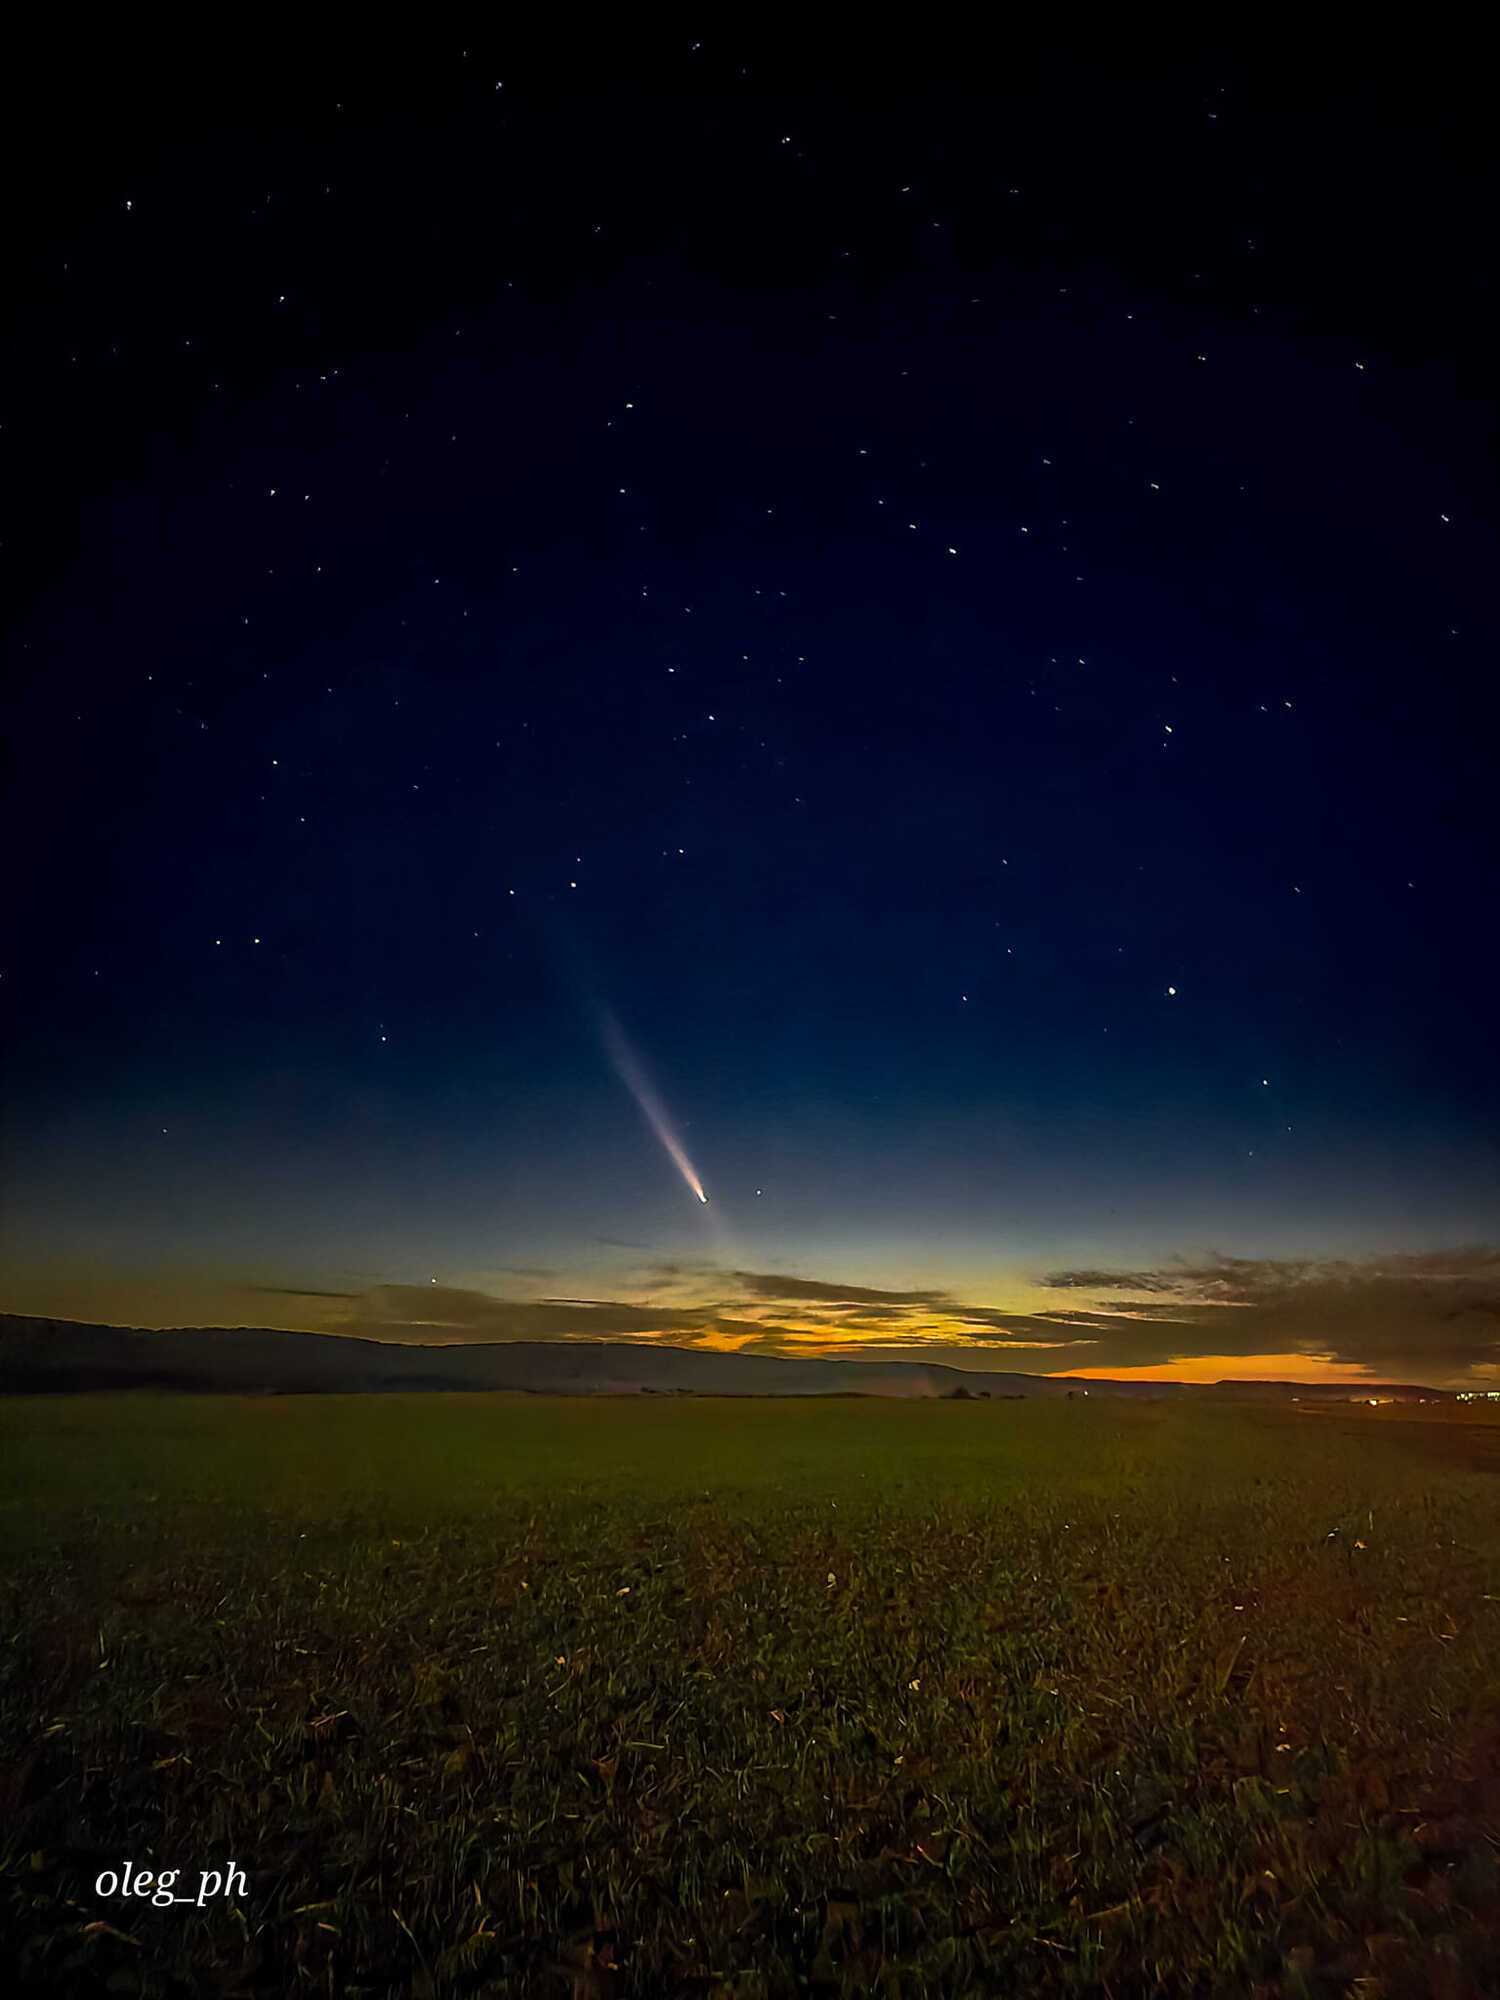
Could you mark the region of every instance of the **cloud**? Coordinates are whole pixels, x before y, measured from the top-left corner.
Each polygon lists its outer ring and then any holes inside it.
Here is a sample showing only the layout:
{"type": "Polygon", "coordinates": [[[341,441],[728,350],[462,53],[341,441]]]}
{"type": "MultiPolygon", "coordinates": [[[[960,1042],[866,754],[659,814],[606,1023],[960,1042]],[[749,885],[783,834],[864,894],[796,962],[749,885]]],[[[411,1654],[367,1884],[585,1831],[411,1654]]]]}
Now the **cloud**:
{"type": "Polygon", "coordinates": [[[385,1285],[364,1294],[338,1330],[344,1334],[404,1343],[429,1344],[627,1340],[659,1340],[665,1344],[787,1352],[791,1329],[737,1317],[712,1307],[679,1308],[590,1299],[508,1300],[477,1291],[437,1286],[385,1285]]]}
{"type": "Polygon", "coordinates": [[[1175,1273],[1169,1276],[1154,1272],[1129,1271],[1123,1272],[1092,1269],[1054,1271],[1046,1274],[1039,1281],[1050,1288],[1105,1290],[1130,1289],[1151,1292],[1172,1291],[1179,1281],[1175,1273]]]}
{"type": "Polygon", "coordinates": [[[382,1284],[346,1298],[350,1307],[340,1330],[382,1339],[424,1342],[639,1340],[767,1353],[872,1354],[900,1350],[905,1357],[1044,1372],[1178,1368],[1191,1375],[1196,1361],[1226,1374],[1259,1356],[1287,1356],[1292,1364],[1327,1364],[1376,1377],[1456,1385],[1500,1373],[1500,1249],[1472,1245],[1444,1252],[1400,1253],[1363,1261],[1250,1259],[1214,1255],[1173,1260],[1153,1268],[1055,1270],[1036,1282],[1045,1303],[1023,1312],[961,1301],[943,1289],[889,1289],[783,1274],[723,1270],[710,1262],[642,1266],[643,1286],[666,1297],[509,1299],[454,1287],[382,1284]]]}
{"type": "Polygon", "coordinates": [[[1406,1374],[1419,1381],[1454,1384],[1500,1364],[1500,1247],[1470,1244],[1442,1251],[1398,1253],[1367,1259],[1247,1259],[1216,1255],[1193,1263],[1183,1259],[1149,1271],[1068,1270],[1049,1273],[1040,1282],[1056,1290],[1125,1291],[1147,1297],[1090,1299],[1088,1315],[1106,1331],[1091,1366],[1160,1366],[1201,1355],[1250,1357],[1260,1354],[1295,1354],[1386,1377],[1406,1374]]]}
{"type": "Polygon", "coordinates": [[[611,1308],[622,1302],[596,1299],[566,1295],[541,1299],[535,1303],[546,1305],[611,1308]]]}
{"type": "Polygon", "coordinates": [[[1047,1272],[1039,1281],[1048,1288],[1146,1292],[1149,1296],[1175,1295],[1199,1304],[1219,1303],[1254,1304],[1310,1286],[1358,1285],[1371,1282],[1454,1283],[1476,1280],[1500,1285],[1500,1248],[1480,1244],[1419,1253],[1392,1253],[1365,1260],[1331,1259],[1252,1259],[1213,1254],[1194,1263],[1182,1258],[1154,1269],[1110,1270],[1088,1269],[1047,1272]]]}
{"type": "Polygon", "coordinates": [[[237,1289],[256,1295],[295,1298],[315,1298],[341,1300],[350,1300],[358,1298],[360,1294],[344,1291],[326,1290],[303,1287],[291,1287],[256,1284],[244,1284],[237,1289]]]}
{"type": "Polygon", "coordinates": [[[606,1300],[507,1300],[483,1292],[440,1286],[384,1285],[363,1294],[340,1331],[380,1339],[433,1342],[538,1341],[571,1339],[691,1335],[703,1327],[704,1313],[606,1300]]]}
{"type": "Polygon", "coordinates": [[[753,1297],[775,1300],[803,1300],[833,1303],[881,1304],[900,1307],[910,1306],[942,1309],[952,1305],[952,1294],[938,1290],[885,1290],[777,1274],[764,1274],[735,1270],[729,1276],[753,1297]]]}

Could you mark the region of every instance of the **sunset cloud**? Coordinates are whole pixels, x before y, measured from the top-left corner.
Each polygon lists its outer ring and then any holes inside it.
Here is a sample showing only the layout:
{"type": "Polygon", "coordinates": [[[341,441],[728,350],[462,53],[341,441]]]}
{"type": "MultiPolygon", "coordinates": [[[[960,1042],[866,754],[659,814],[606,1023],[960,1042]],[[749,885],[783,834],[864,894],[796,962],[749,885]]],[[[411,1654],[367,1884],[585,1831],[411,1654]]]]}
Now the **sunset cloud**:
{"type": "Polygon", "coordinates": [[[1049,1373],[1155,1370],[1254,1372],[1262,1356],[1299,1369],[1453,1384],[1487,1378],[1500,1368],[1500,1249],[1480,1245],[1363,1260],[1250,1259],[1213,1255],[1143,1267],[1058,1269],[1039,1276],[1031,1291],[1056,1300],[1022,1312],[963,1300],[942,1288],[884,1288],[824,1277],[722,1268],[710,1262],[643,1265],[625,1288],[646,1296],[510,1298],[453,1286],[383,1285],[349,1296],[340,1331],[396,1341],[443,1342],[637,1340],[771,1353],[863,1357],[892,1354],[969,1366],[1049,1373]]]}
{"type": "Polygon", "coordinates": [[[779,1300],[804,1300],[830,1303],[875,1304],[900,1307],[919,1306],[934,1309],[947,1309],[953,1305],[952,1293],[942,1290],[887,1290],[831,1281],[736,1270],[728,1275],[750,1296],[779,1300]]]}

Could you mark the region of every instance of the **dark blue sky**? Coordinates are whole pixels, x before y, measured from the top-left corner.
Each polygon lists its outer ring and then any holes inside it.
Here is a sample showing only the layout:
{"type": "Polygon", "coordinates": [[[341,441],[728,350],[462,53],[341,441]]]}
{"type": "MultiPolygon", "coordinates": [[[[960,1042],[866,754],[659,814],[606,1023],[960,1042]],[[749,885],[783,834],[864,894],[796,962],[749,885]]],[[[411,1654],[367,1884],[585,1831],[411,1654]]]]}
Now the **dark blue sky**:
{"type": "Polygon", "coordinates": [[[1217,1330],[1257,1313],[1259,1352],[1313,1356],[1330,1259],[1356,1259],[1414,1372],[1491,1367],[1495,1131],[1494,150],[1468,83],[1371,47],[1355,69],[1267,49],[898,49],[854,64],[771,35],[691,41],[656,29],[613,48],[490,42],[187,63],[169,44],[44,50],[11,87],[9,183],[38,190],[20,225],[5,371],[6,850],[4,1224],[10,1307],[88,1317],[513,1333],[547,1300],[584,1296],[564,1336],[660,1307],[664,1337],[851,1347],[846,1321],[797,1320],[800,1284],[824,1285],[872,1346],[961,1349],[971,1365],[1122,1366],[1257,1351],[1217,1330]],[[600,1039],[603,1011],[617,1016],[711,1202],[696,1203],[600,1039]],[[1407,1260],[1444,1254],[1467,1303],[1460,1352],[1434,1349],[1407,1260]],[[1166,1270],[1186,1332],[1136,1348],[1143,1281],[1166,1270]],[[1048,1330],[1080,1273],[1097,1278],[1065,1341],[1048,1330]],[[1250,1274],[1216,1298],[1225,1257],[1250,1274]]]}

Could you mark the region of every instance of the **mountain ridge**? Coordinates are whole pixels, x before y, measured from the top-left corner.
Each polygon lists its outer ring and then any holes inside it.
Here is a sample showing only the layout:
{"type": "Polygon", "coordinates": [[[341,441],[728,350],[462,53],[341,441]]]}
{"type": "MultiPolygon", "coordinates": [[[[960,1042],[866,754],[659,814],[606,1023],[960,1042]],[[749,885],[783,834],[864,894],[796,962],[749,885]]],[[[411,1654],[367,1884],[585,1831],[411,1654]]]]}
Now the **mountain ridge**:
{"type": "Polygon", "coordinates": [[[142,1328],[0,1313],[0,1393],[63,1393],[148,1387],[200,1393],[361,1393],[471,1390],[583,1395],[658,1393],[753,1395],[857,1394],[908,1397],[1053,1397],[1085,1394],[1156,1398],[1188,1396],[1244,1400],[1448,1400],[1454,1392],[1410,1384],[1266,1382],[1229,1378],[1210,1384],[1053,1376],[958,1367],[952,1363],[780,1357],[678,1347],[662,1342],[383,1342],[359,1335],[249,1327],[142,1328]]]}

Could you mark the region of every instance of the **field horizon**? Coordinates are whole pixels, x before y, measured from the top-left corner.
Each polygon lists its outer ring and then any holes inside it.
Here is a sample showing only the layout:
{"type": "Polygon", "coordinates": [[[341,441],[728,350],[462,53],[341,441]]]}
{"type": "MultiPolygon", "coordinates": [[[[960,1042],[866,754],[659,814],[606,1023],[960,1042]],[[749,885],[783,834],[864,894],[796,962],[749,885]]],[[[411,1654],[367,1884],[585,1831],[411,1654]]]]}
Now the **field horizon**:
{"type": "Polygon", "coordinates": [[[146,1328],[0,1313],[0,1393],[71,1393],[130,1388],[207,1392],[525,1391],[534,1394],[863,1395],[910,1397],[994,1396],[1217,1397],[1352,1402],[1370,1398],[1441,1403],[1460,1393],[1451,1389],[1382,1379],[1312,1381],[1227,1377],[1215,1382],[1069,1375],[967,1367],[950,1362],[800,1357],[708,1350],[663,1339],[535,1341],[400,1341],[321,1331],[227,1326],[146,1328]]]}

